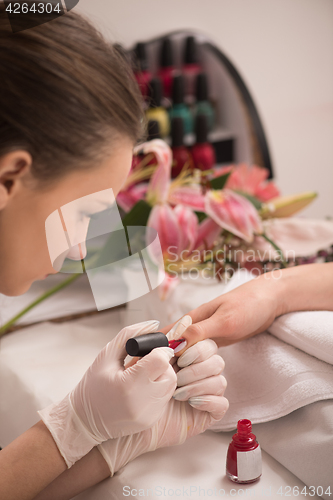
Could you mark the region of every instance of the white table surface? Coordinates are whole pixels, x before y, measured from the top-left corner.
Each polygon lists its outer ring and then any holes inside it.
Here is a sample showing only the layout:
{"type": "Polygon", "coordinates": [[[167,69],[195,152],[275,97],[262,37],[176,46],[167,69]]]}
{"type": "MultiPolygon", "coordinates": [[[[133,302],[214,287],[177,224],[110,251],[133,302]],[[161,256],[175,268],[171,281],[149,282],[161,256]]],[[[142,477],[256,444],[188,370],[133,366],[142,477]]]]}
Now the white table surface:
{"type": "MultiPolygon", "coordinates": [[[[102,347],[114,337],[124,324],[122,311],[111,311],[105,313],[61,324],[41,323],[7,335],[0,341],[0,445],[4,447],[38,420],[37,410],[65,396],[76,384],[102,347]]],[[[76,497],[76,500],[102,500],[125,497],[123,487],[128,486],[137,490],[158,487],[162,497],[178,497],[176,489],[184,487],[188,493],[182,493],[181,498],[202,498],[206,489],[205,496],[220,496],[251,495],[259,498],[263,497],[282,498],[276,493],[281,486],[284,497],[292,487],[304,488],[304,484],[289,471],[270,456],[263,451],[263,474],[259,482],[245,487],[231,482],[225,475],[225,460],[227,447],[233,433],[216,433],[207,430],[204,434],[190,439],[181,446],[162,449],[141,456],[121,470],[113,477],[76,497]]]]}

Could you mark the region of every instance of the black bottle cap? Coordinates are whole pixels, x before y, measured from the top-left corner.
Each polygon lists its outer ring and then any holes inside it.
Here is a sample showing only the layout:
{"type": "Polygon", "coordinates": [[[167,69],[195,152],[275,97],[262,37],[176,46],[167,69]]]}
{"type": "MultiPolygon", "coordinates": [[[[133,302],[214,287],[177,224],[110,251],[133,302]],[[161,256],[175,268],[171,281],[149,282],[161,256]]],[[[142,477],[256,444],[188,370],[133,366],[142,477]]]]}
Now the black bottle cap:
{"type": "Polygon", "coordinates": [[[201,114],[196,117],[195,127],[196,139],[196,143],[204,143],[208,142],[208,126],[207,119],[206,115],[201,114]]]}
{"type": "Polygon", "coordinates": [[[165,38],[162,43],[161,52],[160,63],[161,67],[168,67],[173,66],[173,58],[172,43],[170,39],[171,38],[165,38]]]}
{"type": "Polygon", "coordinates": [[[156,120],[149,120],[148,123],[148,136],[147,141],[152,140],[157,138],[161,138],[160,131],[159,122],[156,120]]]}
{"type": "Polygon", "coordinates": [[[127,340],[126,345],[126,351],[129,355],[134,356],[138,356],[142,357],[150,353],[154,348],[161,347],[168,347],[169,344],[167,336],[161,332],[157,332],[141,335],[127,340]]]}
{"type": "Polygon", "coordinates": [[[138,42],[135,47],[134,51],[135,63],[135,67],[137,71],[146,71],[148,68],[148,64],[146,52],[146,47],[145,43],[139,42],[138,42]]]}
{"type": "Polygon", "coordinates": [[[150,81],[149,86],[149,96],[150,100],[149,103],[149,107],[159,107],[161,106],[162,96],[163,95],[162,90],[162,83],[160,79],[161,78],[155,77],[150,81]]]}
{"type": "Polygon", "coordinates": [[[184,142],[183,143],[184,133],[184,126],[183,119],[180,117],[175,117],[172,119],[171,126],[171,133],[172,147],[178,147],[183,146],[184,142]]]}
{"type": "Polygon", "coordinates": [[[186,39],[185,43],[184,64],[197,64],[198,62],[197,49],[197,44],[196,40],[194,36],[188,36],[186,39]]]}
{"type": "Polygon", "coordinates": [[[185,85],[184,78],[182,75],[178,75],[173,78],[172,94],[172,98],[173,104],[180,104],[184,103],[185,85]]]}
{"type": "Polygon", "coordinates": [[[196,84],[196,99],[198,102],[203,101],[207,101],[208,99],[208,85],[207,76],[205,73],[201,73],[197,75],[196,84]]]}

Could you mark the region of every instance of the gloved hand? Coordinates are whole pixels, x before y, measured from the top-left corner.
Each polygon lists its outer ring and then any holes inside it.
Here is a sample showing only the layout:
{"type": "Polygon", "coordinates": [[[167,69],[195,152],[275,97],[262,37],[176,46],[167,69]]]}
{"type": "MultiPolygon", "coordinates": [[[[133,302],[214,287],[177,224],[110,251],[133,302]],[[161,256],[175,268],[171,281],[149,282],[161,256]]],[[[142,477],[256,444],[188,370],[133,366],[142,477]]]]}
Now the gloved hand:
{"type": "MultiPolygon", "coordinates": [[[[110,468],[111,476],[122,467],[135,458],[149,451],[168,446],[181,444],[189,437],[202,433],[214,423],[222,418],[228,408],[229,404],[226,398],[222,397],[226,386],[226,379],[220,374],[224,367],[224,362],[220,355],[216,355],[217,347],[214,341],[209,339],[199,342],[187,350],[194,360],[192,365],[179,370],[177,374],[178,385],[183,386],[175,392],[176,399],[188,399],[188,401],[183,401],[171,399],[166,406],[162,416],[153,427],[144,431],[128,436],[103,442],[98,448],[110,468]],[[180,391],[184,391],[181,395],[180,391]]],[[[178,369],[176,364],[174,369],[178,369]]]]}
{"type": "Polygon", "coordinates": [[[156,349],[141,359],[133,366],[125,370],[124,361],[126,354],[125,345],[127,340],[136,335],[157,331],[160,322],[149,321],[125,328],[102,350],[76,387],[60,403],[51,405],[38,413],[51,433],[68,467],[84,456],[95,446],[109,439],[139,432],[152,426],[161,416],[176,387],[176,373],[169,362],[173,354],[173,350],[167,347],[156,349]]]}

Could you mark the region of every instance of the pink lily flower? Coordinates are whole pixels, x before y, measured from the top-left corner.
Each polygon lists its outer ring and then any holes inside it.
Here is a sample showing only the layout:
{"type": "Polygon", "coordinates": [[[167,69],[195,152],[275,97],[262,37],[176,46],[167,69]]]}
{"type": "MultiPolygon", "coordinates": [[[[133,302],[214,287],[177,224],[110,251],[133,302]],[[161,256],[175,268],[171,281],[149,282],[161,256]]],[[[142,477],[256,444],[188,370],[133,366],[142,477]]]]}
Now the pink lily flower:
{"type": "MultiPolygon", "coordinates": [[[[189,261],[191,257],[191,253],[196,250],[200,251],[209,249],[213,247],[217,238],[221,232],[221,227],[212,220],[207,218],[199,225],[197,217],[193,211],[187,207],[178,205],[174,208],[167,204],[153,206],[147,225],[155,229],[158,234],[162,250],[164,261],[166,267],[170,263],[181,262],[184,257],[189,261]]],[[[163,300],[167,296],[178,282],[179,278],[175,276],[171,276],[166,272],[164,281],[160,288],[160,295],[163,300]]],[[[150,254],[153,260],[157,263],[157,255],[154,255],[154,246],[150,246],[150,254]]],[[[194,261],[192,266],[196,265],[194,261]]]]}
{"type": "Polygon", "coordinates": [[[144,199],[147,191],[147,184],[141,183],[143,184],[132,185],[126,190],[119,192],[117,198],[117,202],[122,209],[126,212],[130,211],[136,203],[142,199],[144,199]]]}
{"type": "Polygon", "coordinates": [[[171,187],[168,198],[169,203],[173,205],[181,204],[196,211],[201,211],[202,213],[205,209],[205,197],[202,193],[202,190],[200,186],[190,186],[176,186],[175,188],[171,187]]]}
{"type": "Polygon", "coordinates": [[[205,212],[219,225],[230,232],[248,242],[253,242],[254,233],[262,233],[262,226],[260,218],[252,203],[242,196],[228,189],[222,189],[224,190],[208,191],[206,195],[205,212]]]}
{"type": "Polygon", "coordinates": [[[156,230],[158,234],[162,250],[164,261],[171,257],[174,249],[178,252],[181,238],[179,225],[175,211],[171,207],[171,206],[165,203],[166,204],[156,205],[151,210],[147,224],[147,226],[156,230]]]}
{"type": "Polygon", "coordinates": [[[157,161],[157,167],[149,183],[146,200],[152,205],[159,203],[163,203],[167,201],[169,191],[171,182],[172,152],[169,146],[163,141],[159,139],[156,139],[151,141],[147,142],[140,146],[144,153],[145,154],[152,152],[155,154],[157,161]]]}
{"type": "Polygon", "coordinates": [[[225,174],[231,170],[231,173],[226,183],[225,187],[231,189],[242,191],[256,197],[260,200],[264,202],[281,195],[273,181],[267,181],[269,170],[253,165],[251,166],[243,163],[238,165],[223,167],[215,171],[214,177],[225,174]]]}
{"type": "Polygon", "coordinates": [[[221,233],[221,226],[216,223],[213,219],[208,217],[200,223],[198,227],[197,236],[194,247],[201,250],[201,249],[206,250],[210,249],[214,246],[216,241],[221,233]]]}
{"type": "Polygon", "coordinates": [[[174,212],[176,216],[179,228],[180,239],[179,244],[179,251],[186,250],[190,253],[193,249],[197,238],[198,228],[198,219],[194,212],[188,208],[182,205],[178,205],[174,208],[174,212]]]}
{"type": "Polygon", "coordinates": [[[176,287],[180,281],[179,277],[177,276],[171,276],[170,274],[166,273],[165,272],[165,277],[158,289],[159,293],[160,300],[163,301],[167,298],[176,287]]]}
{"type": "Polygon", "coordinates": [[[175,255],[179,257],[184,250],[191,252],[197,239],[198,227],[198,221],[196,215],[189,208],[179,205],[173,209],[169,204],[164,204],[160,205],[155,205],[152,209],[148,221],[147,226],[154,228],[158,234],[163,254],[164,260],[173,259],[175,255]]]}

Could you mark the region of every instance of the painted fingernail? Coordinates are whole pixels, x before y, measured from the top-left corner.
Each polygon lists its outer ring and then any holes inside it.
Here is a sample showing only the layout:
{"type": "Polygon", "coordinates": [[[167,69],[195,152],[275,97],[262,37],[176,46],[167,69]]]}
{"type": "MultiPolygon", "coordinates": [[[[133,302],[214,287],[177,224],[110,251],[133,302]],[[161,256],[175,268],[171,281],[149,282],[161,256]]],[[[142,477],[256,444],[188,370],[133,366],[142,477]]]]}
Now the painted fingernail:
{"type": "Polygon", "coordinates": [[[187,343],[187,341],[185,340],[174,349],[174,353],[180,352],[180,351],[186,347],[187,343]]]}
{"type": "Polygon", "coordinates": [[[192,318],[188,315],[186,315],[178,321],[168,333],[167,336],[169,340],[176,340],[182,337],[182,336],[184,332],[192,323],[192,318]]]}

